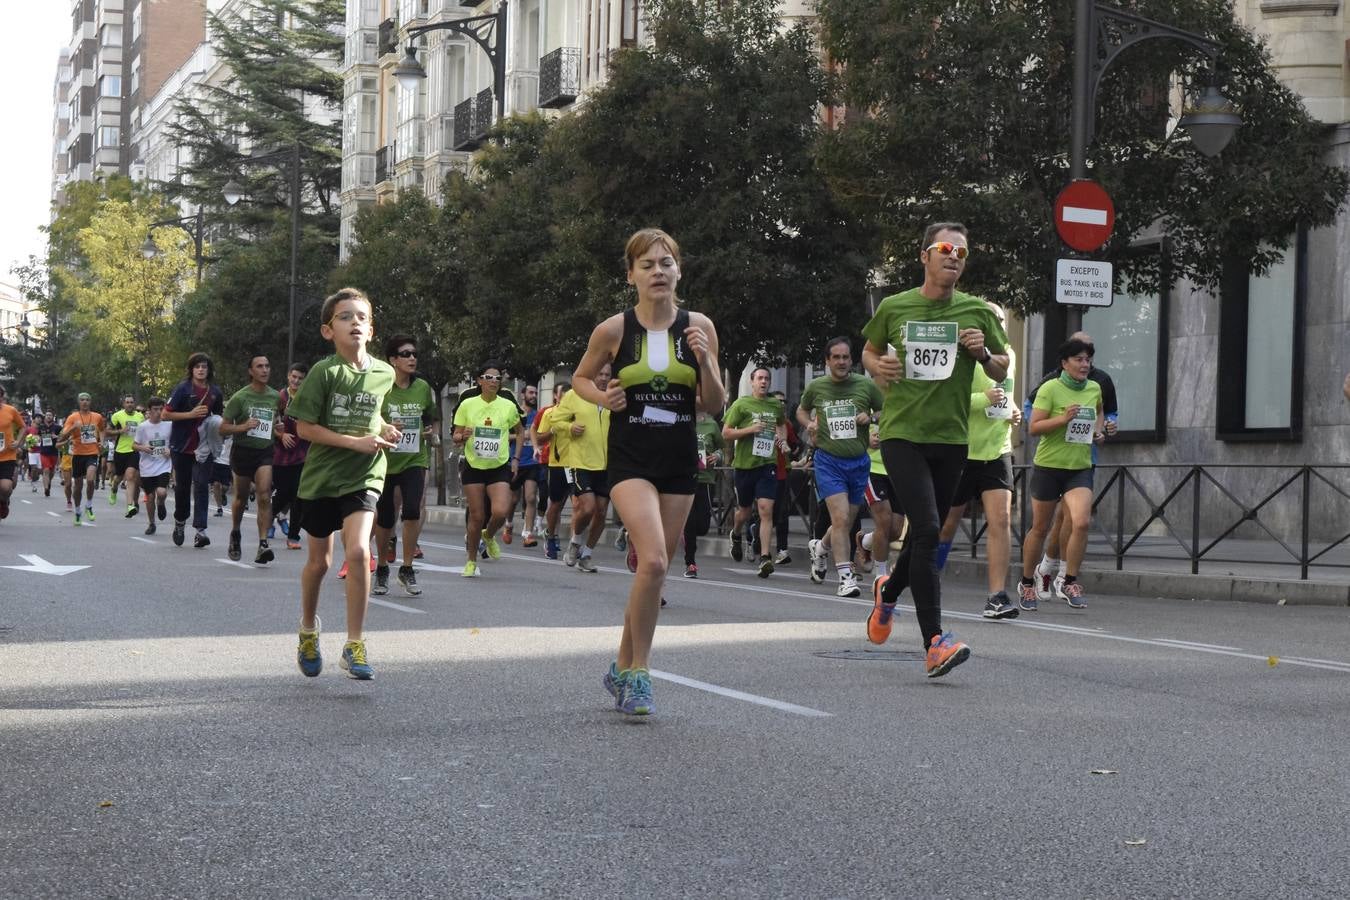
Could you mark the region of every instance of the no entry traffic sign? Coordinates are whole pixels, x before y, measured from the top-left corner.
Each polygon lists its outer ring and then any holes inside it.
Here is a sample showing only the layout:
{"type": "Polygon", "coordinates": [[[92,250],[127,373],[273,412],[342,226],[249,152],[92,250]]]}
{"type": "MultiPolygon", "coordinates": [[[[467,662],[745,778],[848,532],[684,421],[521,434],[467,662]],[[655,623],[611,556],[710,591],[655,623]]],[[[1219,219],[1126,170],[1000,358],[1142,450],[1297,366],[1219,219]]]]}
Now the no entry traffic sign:
{"type": "Polygon", "coordinates": [[[1057,232],[1065,244],[1076,250],[1090,252],[1097,250],[1109,239],[1113,231],[1115,212],[1113,202],[1107,193],[1098,183],[1088,180],[1079,180],[1070,183],[1056,198],[1054,215],[1057,232]]]}

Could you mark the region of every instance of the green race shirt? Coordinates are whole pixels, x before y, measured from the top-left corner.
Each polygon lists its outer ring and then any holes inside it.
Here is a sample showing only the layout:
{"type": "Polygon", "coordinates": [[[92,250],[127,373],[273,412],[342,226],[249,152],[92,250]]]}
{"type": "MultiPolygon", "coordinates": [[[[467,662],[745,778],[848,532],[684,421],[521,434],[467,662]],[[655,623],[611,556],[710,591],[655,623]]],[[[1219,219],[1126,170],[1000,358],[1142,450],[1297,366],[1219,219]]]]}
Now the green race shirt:
{"type": "Polygon", "coordinates": [[[402,437],[398,447],[385,453],[387,460],[387,475],[394,475],[411,468],[429,468],[429,458],[425,438],[422,432],[425,423],[437,419],[437,404],[432,390],[427,381],[415,377],[406,388],[400,388],[395,384],[386,396],[383,408],[383,418],[401,431],[402,437]]]}
{"type": "Polygon", "coordinates": [[[499,395],[489,403],[480,396],[472,396],[462,401],[456,411],[453,425],[458,428],[468,428],[470,432],[464,448],[466,462],[470,467],[478,469],[492,469],[508,464],[510,451],[509,442],[511,430],[521,421],[520,412],[514,402],[499,395]]]}
{"type": "Polygon", "coordinates": [[[134,434],[137,427],[144,419],[144,415],[136,410],[128,414],[125,410],[118,410],[112,414],[110,419],[112,427],[123,429],[122,433],[118,437],[114,452],[121,454],[133,453],[134,434]]]}
{"type": "Polygon", "coordinates": [[[737,469],[750,469],[776,463],[776,454],[774,429],[776,425],[785,422],[785,413],[782,403],[773,398],[757,399],[750,394],[739,398],[732,403],[725,416],[725,425],[734,429],[747,427],[753,423],[758,423],[762,429],[759,434],[735,441],[733,467],[737,469]]]}
{"type": "Polygon", "coordinates": [[[971,403],[969,417],[969,440],[967,456],[969,460],[990,461],[1011,452],[1012,412],[1016,406],[1013,396],[1015,365],[1013,350],[1008,348],[1009,363],[1007,376],[1001,384],[1005,392],[1005,400],[996,407],[992,407],[985,391],[993,387],[995,383],[984,371],[982,366],[976,366],[971,387],[971,403]]]}
{"type": "Polygon", "coordinates": [[[1101,405],[1101,387],[1096,382],[1088,380],[1082,390],[1075,390],[1057,378],[1043,384],[1038,390],[1033,405],[1033,410],[1043,410],[1053,417],[1061,415],[1068,406],[1078,404],[1081,408],[1079,418],[1040,436],[1033,463],[1039,467],[1067,470],[1083,470],[1091,467],[1092,436],[1096,417],[1101,405]],[[1074,442],[1069,434],[1071,430],[1079,436],[1079,442],[1074,442]]]}
{"type": "Polygon", "coordinates": [[[239,424],[251,418],[258,418],[259,424],[245,432],[233,434],[234,445],[251,449],[262,450],[272,447],[274,439],[273,429],[277,413],[280,392],[268,386],[261,392],[254,391],[251,386],[246,386],[233,394],[226,403],[222,415],[225,422],[232,424],[239,424]]]}
{"type": "MultiPolygon", "coordinates": [[[[870,474],[877,475],[888,475],[882,458],[880,447],[871,448],[869,443],[870,474]]],[[[879,432],[879,426],[874,424],[870,428],[871,433],[875,433],[879,432]]]]}
{"type": "Polygon", "coordinates": [[[711,416],[695,422],[695,430],[700,458],[706,462],[697,472],[697,482],[703,484],[711,484],[716,482],[716,465],[725,465],[725,457],[712,464],[706,464],[707,457],[725,449],[725,442],[721,433],[721,428],[711,416]]]}
{"type": "MultiPolygon", "coordinates": [[[[379,413],[384,398],[394,384],[394,370],[385,362],[370,357],[366,370],[360,370],[335,353],[315,364],[287,408],[287,414],[299,421],[320,425],[341,434],[358,437],[379,434],[383,422],[379,413]]],[[[386,470],[385,453],[369,455],[316,442],[311,444],[303,469],[298,494],[303,499],[341,497],[366,489],[381,490],[386,470]]]]}
{"type": "Polygon", "coordinates": [[[902,377],[888,387],[880,423],[882,439],[902,439],[919,443],[966,444],[972,375],[978,363],[957,344],[957,332],[967,328],[978,328],[984,333],[986,346],[993,353],[1004,353],[1008,340],[997,318],[981,299],[957,291],[946,301],[927,300],[917,288],[884,299],[863,331],[865,338],[884,353],[888,345],[894,346],[902,364],[902,377]]]}
{"type": "Polygon", "coordinates": [[[842,382],[836,382],[829,374],[812,380],[802,394],[800,405],[803,410],[815,413],[817,426],[814,446],[833,456],[845,459],[855,459],[868,453],[868,425],[857,423],[857,414],[879,412],[883,408],[884,398],[881,391],[871,379],[851,372],[842,382]]]}

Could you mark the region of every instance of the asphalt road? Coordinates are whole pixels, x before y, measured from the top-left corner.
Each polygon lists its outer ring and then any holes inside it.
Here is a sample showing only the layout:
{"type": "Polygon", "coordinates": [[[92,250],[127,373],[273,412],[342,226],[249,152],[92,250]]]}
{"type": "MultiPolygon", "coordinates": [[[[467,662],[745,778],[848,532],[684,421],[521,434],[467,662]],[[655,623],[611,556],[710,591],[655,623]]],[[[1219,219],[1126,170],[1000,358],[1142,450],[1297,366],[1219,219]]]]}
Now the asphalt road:
{"type": "Polygon", "coordinates": [[[172,547],[168,527],[149,540],[98,496],[96,527],[73,528],[61,502],[20,491],[0,533],[0,566],[86,565],[65,575],[0,567],[0,642],[7,674],[0,682],[0,862],[6,897],[1131,897],[1345,897],[1350,891],[1345,845],[1347,697],[1350,679],[1346,610],[1093,596],[1083,613],[1057,603],[1012,622],[982,622],[978,591],[955,585],[946,591],[947,624],[974,647],[971,660],[943,680],[924,679],[913,615],[907,611],[885,652],[865,652],[866,600],[840,600],[805,579],[801,561],[763,582],[726,560],[706,560],[701,580],[672,579],[656,642],[655,717],[638,721],[616,714],[599,680],[616,647],[628,577],[617,551],[601,549],[602,573],[589,576],[514,544],[474,582],[457,577],[464,557],[450,528],[428,529],[420,599],[394,588],[368,615],[373,682],[353,682],[336,665],[343,634],[342,583],[330,576],[323,593],[325,673],[304,679],[294,666],[301,553],[283,551],[270,567],[228,563],[222,520],[211,519],[211,548],[172,547]]]}

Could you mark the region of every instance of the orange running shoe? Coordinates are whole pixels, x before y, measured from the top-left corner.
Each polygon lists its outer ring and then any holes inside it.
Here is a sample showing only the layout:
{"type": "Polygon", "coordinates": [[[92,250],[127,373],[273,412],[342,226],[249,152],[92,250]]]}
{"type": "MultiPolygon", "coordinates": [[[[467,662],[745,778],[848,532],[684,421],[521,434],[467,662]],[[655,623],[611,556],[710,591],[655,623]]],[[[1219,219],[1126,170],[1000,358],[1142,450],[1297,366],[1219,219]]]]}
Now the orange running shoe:
{"type": "Polygon", "coordinates": [[[873,583],[874,603],[873,609],[869,614],[866,627],[868,640],[876,645],[884,644],[890,637],[895,604],[884,603],[882,599],[882,590],[885,584],[889,579],[889,575],[884,575],[876,578],[873,583]]]}
{"type": "Polygon", "coordinates": [[[958,641],[950,631],[934,637],[928,650],[926,660],[928,678],[935,678],[944,675],[969,657],[971,650],[965,643],[958,641]]]}
{"type": "Polygon", "coordinates": [[[513,523],[507,523],[503,531],[502,535],[504,543],[509,545],[513,543],[513,523]]]}
{"type": "Polygon", "coordinates": [[[348,564],[345,559],[344,560],[337,574],[337,579],[345,579],[348,574],[348,564]]]}

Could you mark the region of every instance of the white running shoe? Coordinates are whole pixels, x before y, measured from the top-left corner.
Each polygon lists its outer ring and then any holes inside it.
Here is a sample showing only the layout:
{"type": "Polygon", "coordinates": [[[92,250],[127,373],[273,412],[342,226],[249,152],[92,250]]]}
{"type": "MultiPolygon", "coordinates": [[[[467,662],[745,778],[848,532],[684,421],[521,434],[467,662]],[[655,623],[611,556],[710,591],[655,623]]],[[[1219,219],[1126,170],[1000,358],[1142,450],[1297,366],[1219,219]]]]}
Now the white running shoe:
{"type": "Polygon", "coordinates": [[[827,552],[820,540],[813,539],[808,542],[808,550],[810,558],[810,580],[817,584],[823,583],[828,569],[826,556],[827,552]]]}
{"type": "Polygon", "coordinates": [[[1041,600],[1047,600],[1051,599],[1052,593],[1052,585],[1057,569],[1052,569],[1048,571],[1044,569],[1042,564],[1038,563],[1035,572],[1035,586],[1037,598],[1041,600]]]}
{"type": "Polygon", "coordinates": [[[1064,590],[1064,586],[1065,580],[1063,575],[1057,575],[1053,578],[1052,585],[1053,598],[1066,601],[1070,599],[1064,590]]]}
{"type": "Polygon", "coordinates": [[[841,577],[840,582],[837,589],[836,596],[841,597],[855,598],[861,596],[861,591],[853,575],[849,574],[841,577]]]}

